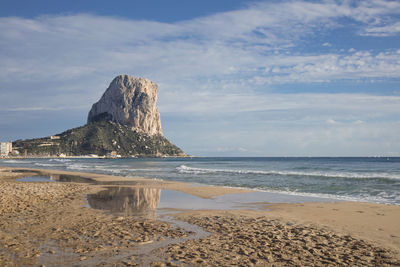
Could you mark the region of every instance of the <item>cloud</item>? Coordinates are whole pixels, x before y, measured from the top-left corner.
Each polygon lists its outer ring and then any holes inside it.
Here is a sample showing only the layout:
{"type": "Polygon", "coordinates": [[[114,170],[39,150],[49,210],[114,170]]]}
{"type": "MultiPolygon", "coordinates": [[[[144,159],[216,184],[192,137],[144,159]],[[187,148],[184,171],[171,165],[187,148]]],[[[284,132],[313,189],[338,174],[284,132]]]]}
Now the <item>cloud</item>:
{"type": "MultiPolygon", "coordinates": [[[[270,146],[287,153],[291,147],[308,147],[310,151],[317,146],[305,141],[311,138],[324,142],[317,136],[337,134],[344,138],[361,133],[361,129],[376,132],[376,136],[385,136],[383,131],[373,131],[380,119],[389,125],[398,114],[399,98],[395,96],[382,96],[365,93],[330,94],[322,92],[306,93],[308,85],[338,81],[342,83],[379,81],[384,88],[386,82],[397,83],[400,76],[400,54],[397,46],[381,48],[377,47],[366,50],[354,44],[338,48],[332,40],[343,28],[355,37],[364,36],[365,40],[377,40],[383,36],[397,36],[400,3],[395,1],[266,1],[249,4],[246,8],[173,23],[128,19],[87,14],[47,15],[30,19],[15,17],[0,17],[0,110],[2,114],[30,112],[47,112],[80,111],[85,118],[92,102],[97,101],[115,75],[124,73],[150,78],[159,84],[159,108],[165,120],[162,125],[172,125],[166,132],[190,146],[196,139],[200,150],[209,142],[211,148],[224,147],[248,154],[270,146]],[[174,120],[187,125],[195,121],[207,131],[215,130],[215,137],[209,137],[195,125],[185,135],[174,120]],[[365,122],[361,123],[339,123],[327,131],[327,122],[333,119],[338,122],[365,122]],[[297,94],[284,94],[279,91],[287,85],[297,94]],[[257,141],[247,140],[248,132],[254,132],[257,141]],[[278,145],[262,138],[285,140],[278,145]],[[223,144],[211,144],[214,138],[223,144]],[[250,142],[265,144],[258,147],[250,142]],[[241,144],[231,145],[239,140],[241,144]]],[[[396,139],[389,138],[393,144],[396,139]]]]}
{"type": "MultiPolygon", "coordinates": [[[[398,108],[400,104],[400,96],[380,96],[364,94],[348,94],[308,93],[280,94],[274,93],[264,94],[260,93],[224,94],[214,94],[201,92],[197,93],[187,92],[188,93],[163,95],[165,101],[158,106],[162,113],[187,113],[197,115],[250,113],[265,112],[269,112],[276,115],[279,111],[283,114],[290,112],[297,115],[293,119],[298,120],[300,115],[309,120],[314,119],[324,121],[332,118],[332,114],[338,120],[374,120],[382,116],[395,116],[398,112],[398,108]],[[177,111],[175,104],[180,107],[177,111]],[[348,117],[352,115],[357,118],[348,117]]],[[[286,115],[278,117],[277,120],[285,119],[286,115]]]]}
{"type": "MultiPolygon", "coordinates": [[[[387,64],[392,71],[383,77],[398,77],[398,58],[389,59],[398,54],[387,50],[385,58],[376,58],[376,55],[363,54],[353,55],[304,53],[300,55],[285,54],[306,41],[306,37],[317,34],[320,29],[327,31],[340,25],[340,20],[343,16],[366,24],[367,30],[376,22],[371,18],[378,18],[392,14],[399,4],[389,1],[363,1],[354,6],[344,2],[327,1],[321,2],[287,1],[280,3],[262,2],[251,5],[245,9],[222,13],[175,23],[163,23],[151,21],[137,21],[125,19],[84,14],[64,16],[43,16],[33,19],[28,19],[12,17],[0,19],[0,26],[2,47],[0,69],[0,78],[4,81],[46,81],[53,80],[62,81],[81,80],[87,77],[105,77],[111,74],[122,72],[137,73],[141,75],[152,76],[159,80],[194,79],[201,77],[220,77],[227,79],[236,74],[239,79],[244,75],[253,76],[259,74],[263,77],[266,83],[293,82],[310,82],[314,79],[321,81],[348,78],[354,74],[358,77],[372,75],[370,70],[387,64]],[[366,63],[362,66],[355,64],[355,68],[348,67],[353,56],[366,63]],[[273,72],[257,73],[259,68],[273,72]],[[309,77],[309,79],[299,79],[299,75],[309,77]]],[[[376,76],[383,75],[381,70],[376,76]]]]}
{"type": "Polygon", "coordinates": [[[332,119],[328,119],[326,122],[329,124],[337,124],[337,121],[336,121],[332,119]]]}
{"type": "MultiPolygon", "coordinates": [[[[208,122],[198,121],[189,126],[200,133],[186,138],[179,134],[174,136],[188,153],[204,156],[319,156],[361,156],[394,155],[392,151],[399,151],[400,147],[399,143],[400,138],[391,131],[400,131],[400,122],[375,122],[356,125],[349,123],[330,125],[323,123],[311,124],[297,123],[293,121],[281,121],[274,123],[257,122],[250,131],[247,124],[233,125],[236,121],[224,125],[222,121],[214,121],[210,119],[208,122]],[[216,151],[215,147],[222,148],[229,148],[242,147],[247,151],[223,150],[216,151]],[[214,131],[207,131],[211,125],[214,131]]],[[[184,134],[186,126],[180,129],[184,134]]]]}
{"type": "Polygon", "coordinates": [[[368,36],[372,36],[383,37],[392,36],[396,35],[400,33],[400,22],[396,22],[396,23],[389,25],[382,26],[370,27],[366,28],[361,34],[361,35],[368,36]]]}
{"type": "Polygon", "coordinates": [[[0,111],[7,112],[20,112],[39,111],[53,111],[72,110],[81,109],[86,108],[82,106],[78,106],[60,107],[51,107],[47,106],[41,107],[36,106],[32,107],[26,106],[24,107],[17,107],[1,108],[0,106],[0,111]]]}
{"type": "MultiPolygon", "coordinates": [[[[209,155],[220,156],[232,155],[243,156],[334,156],[385,155],[389,152],[400,148],[399,137],[395,133],[400,127],[398,116],[398,108],[400,104],[400,97],[390,96],[381,96],[362,94],[275,94],[210,95],[201,93],[193,95],[180,95],[179,111],[172,105],[161,105],[160,109],[163,119],[163,126],[173,130],[168,133],[173,140],[179,140],[179,143],[188,153],[205,156],[209,155]],[[232,148],[242,147],[247,151],[240,151],[232,148]],[[223,150],[214,148],[231,148],[223,150]]],[[[166,103],[175,102],[166,97],[166,103]]]]}

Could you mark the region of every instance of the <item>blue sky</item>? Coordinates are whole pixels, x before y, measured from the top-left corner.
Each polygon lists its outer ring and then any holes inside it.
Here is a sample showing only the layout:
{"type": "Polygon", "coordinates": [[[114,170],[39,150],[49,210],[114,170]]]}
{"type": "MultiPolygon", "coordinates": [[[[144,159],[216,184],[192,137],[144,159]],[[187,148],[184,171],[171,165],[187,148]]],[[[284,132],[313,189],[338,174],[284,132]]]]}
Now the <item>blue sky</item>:
{"type": "Polygon", "coordinates": [[[152,79],[159,85],[158,105],[165,135],[189,154],[207,156],[400,156],[400,1],[353,1],[182,1],[51,1],[12,1],[4,0],[0,12],[0,137],[1,141],[47,136],[84,124],[91,105],[98,100],[113,78],[120,73],[152,79]]]}

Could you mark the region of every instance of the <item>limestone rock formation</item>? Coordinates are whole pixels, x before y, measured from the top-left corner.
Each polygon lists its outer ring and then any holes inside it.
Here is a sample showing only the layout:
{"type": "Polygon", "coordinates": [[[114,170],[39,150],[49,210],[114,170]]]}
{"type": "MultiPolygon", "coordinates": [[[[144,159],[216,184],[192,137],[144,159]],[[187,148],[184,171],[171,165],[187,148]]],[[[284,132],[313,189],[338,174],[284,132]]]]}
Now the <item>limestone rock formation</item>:
{"type": "Polygon", "coordinates": [[[150,135],[162,135],[162,132],[159,112],[156,106],[158,88],[157,84],[147,79],[141,78],[137,78],[127,75],[118,75],[111,83],[98,102],[93,105],[88,115],[88,123],[101,120],[110,120],[131,128],[132,130],[150,135]]]}
{"type": "Polygon", "coordinates": [[[23,155],[30,156],[40,156],[50,157],[59,155],[70,156],[78,156],[95,155],[99,156],[144,157],[187,157],[184,152],[164,137],[161,128],[160,115],[156,106],[158,88],[156,84],[147,79],[134,77],[126,75],[120,75],[114,79],[99,101],[93,105],[88,115],[88,121],[86,125],[65,131],[55,136],[25,140],[17,140],[13,142],[13,147],[23,155]]]}

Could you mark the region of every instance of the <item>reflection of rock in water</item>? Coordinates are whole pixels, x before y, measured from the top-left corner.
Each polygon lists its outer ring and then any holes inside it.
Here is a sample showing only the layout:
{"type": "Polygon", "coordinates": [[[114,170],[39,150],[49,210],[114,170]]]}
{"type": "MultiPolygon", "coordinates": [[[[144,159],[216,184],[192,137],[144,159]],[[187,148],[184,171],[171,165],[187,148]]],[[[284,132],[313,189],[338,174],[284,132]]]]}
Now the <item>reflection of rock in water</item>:
{"type": "Polygon", "coordinates": [[[49,175],[50,179],[50,180],[57,181],[61,180],[60,179],[60,176],[56,174],[51,174],[49,175]]]}
{"type": "Polygon", "coordinates": [[[101,191],[95,194],[91,194],[86,197],[91,208],[106,210],[116,213],[122,213],[127,216],[129,215],[133,215],[149,217],[155,217],[155,212],[160,200],[161,190],[154,188],[140,188],[118,187],[109,187],[107,190],[101,191]]]}
{"type": "Polygon", "coordinates": [[[86,183],[93,183],[93,180],[89,178],[85,178],[75,175],[57,174],[47,174],[44,176],[48,176],[50,179],[51,180],[61,182],[69,182],[86,183]]]}

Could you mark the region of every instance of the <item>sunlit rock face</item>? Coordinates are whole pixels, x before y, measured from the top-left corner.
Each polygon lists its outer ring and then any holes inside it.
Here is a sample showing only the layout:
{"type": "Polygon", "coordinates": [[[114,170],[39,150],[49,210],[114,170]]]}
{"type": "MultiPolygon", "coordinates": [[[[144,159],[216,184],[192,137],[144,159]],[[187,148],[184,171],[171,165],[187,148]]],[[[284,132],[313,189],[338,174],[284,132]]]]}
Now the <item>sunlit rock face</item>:
{"type": "Polygon", "coordinates": [[[156,209],[160,201],[161,189],[153,188],[141,188],[119,187],[111,187],[106,190],[93,194],[87,195],[87,201],[91,208],[109,211],[113,213],[119,213],[128,216],[144,216],[149,217],[155,216],[156,209]]]}
{"type": "Polygon", "coordinates": [[[98,102],[93,105],[88,115],[88,123],[101,120],[111,120],[131,128],[132,130],[150,135],[162,135],[160,116],[159,112],[156,106],[158,89],[157,84],[145,78],[138,78],[127,75],[120,75],[115,77],[98,102]]]}

